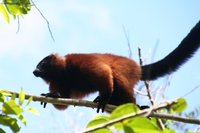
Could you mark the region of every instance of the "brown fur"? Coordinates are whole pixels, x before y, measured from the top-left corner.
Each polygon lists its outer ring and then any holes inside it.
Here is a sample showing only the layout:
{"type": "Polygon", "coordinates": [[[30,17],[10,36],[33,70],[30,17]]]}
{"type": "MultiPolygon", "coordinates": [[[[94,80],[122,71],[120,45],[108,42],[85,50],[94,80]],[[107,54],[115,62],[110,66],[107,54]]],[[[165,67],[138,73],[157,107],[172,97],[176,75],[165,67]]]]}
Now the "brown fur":
{"type": "MultiPolygon", "coordinates": [[[[38,76],[45,80],[49,85],[49,89],[51,93],[58,93],[61,97],[68,98],[82,98],[90,93],[94,92],[99,91],[99,95],[104,99],[106,103],[117,105],[130,102],[131,104],[136,102],[134,95],[133,88],[136,83],[140,80],[141,76],[141,68],[133,60],[120,56],[109,54],[69,54],[63,57],[56,54],[50,55],[51,59],[49,64],[52,68],[48,70],[44,69],[47,73],[45,76],[38,76]]],[[[61,109],[65,109],[67,106],[55,105],[56,108],[61,109]]]]}

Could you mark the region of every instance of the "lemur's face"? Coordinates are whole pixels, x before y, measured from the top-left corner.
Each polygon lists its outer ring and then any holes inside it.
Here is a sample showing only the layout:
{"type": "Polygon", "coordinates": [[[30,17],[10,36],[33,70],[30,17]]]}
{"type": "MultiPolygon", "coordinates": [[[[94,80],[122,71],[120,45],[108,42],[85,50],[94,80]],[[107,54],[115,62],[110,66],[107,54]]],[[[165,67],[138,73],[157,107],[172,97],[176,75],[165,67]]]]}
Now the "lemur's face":
{"type": "Polygon", "coordinates": [[[54,65],[53,61],[54,63],[54,58],[55,58],[53,54],[51,55],[50,55],[41,60],[36,67],[36,68],[33,72],[33,73],[36,77],[40,77],[45,80],[47,80],[51,79],[52,75],[53,76],[52,74],[54,70],[53,67],[54,69],[54,65]]]}

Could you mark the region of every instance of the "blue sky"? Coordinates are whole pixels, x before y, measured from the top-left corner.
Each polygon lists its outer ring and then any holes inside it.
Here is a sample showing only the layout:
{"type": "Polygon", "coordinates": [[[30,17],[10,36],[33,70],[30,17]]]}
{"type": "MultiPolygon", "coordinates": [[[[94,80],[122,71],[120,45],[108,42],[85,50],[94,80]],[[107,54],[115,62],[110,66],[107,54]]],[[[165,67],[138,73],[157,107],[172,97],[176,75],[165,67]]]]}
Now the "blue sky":
{"type": "MultiPolygon", "coordinates": [[[[174,49],[190,30],[200,19],[200,1],[194,0],[187,1],[179,0],[174,1],[172,0],[165,1],[153,0],[155,1],[145,0],[138,1],[134,0],[119,1],[109,0],[111,1],[101,0],[90,1],[88,0],[83,1],[77,0],[62,0],[58,1],[51,0],[47,1],[35,1],[35,4],[38,6],[50,23],[51,28],[56,42],[52,42],[46,23],[34,7],[29,14],[20,19],[20,31],[16,35],[17,27],[17,21],[12,20],[9,25],[0,16],[0,62],[0,88],[9,90],[18,91],[23,87],[26,93],[37,95],[48,92],[48,86],[40,79],[33,76],[32,72],[39,61],[48,54],[56,52],[62,55],[69,53],[92,53],[96,52],[103,53],[111,53],[125,56],[129,56],[127,42],[123,29],[124,26],[129,36],[129,40],[133,54],[133,59],[138,61],[137,47],[140,47],[144,58],[150,62],[156,42],[159,42],[155,56],[154,61],[161,59],[174,49]]],[[[40,116],[33,116],[26,113],[27,121],[27,127],[22,126],[21,133],[32,133],[36,132],[45,133],[77,132],[84,128],[87,122],[93,118],[96,114],[96,110],[80,107],[71,107],[64,111],[58,111],[49,104],[46,109],[42,108],[39,103],[36,102],[31,105],[40,112],[40,116]]],[[[165,99],[173,99],[184,95],[196,86],[200,84],[200,77],[198,72],[200,64],[199,58],[200,56],[200,51],[198,51],[191,60],[172,75],[170,86],[165,89],[165,99]]],[[[200,90],[199,88],[192,93],[185,97],[189,105],[187,110],[191,110],[199,106],[199,102],[195,99],[199,98],[200,90]]],[[[152,91],[166,84],[166,76],[153,83],[152,91]]],[[[143,104],[147,102],[138,97],[137,102],[143,104]]],[[[91,101],[98,93],[86,97],[91,101]]]]}

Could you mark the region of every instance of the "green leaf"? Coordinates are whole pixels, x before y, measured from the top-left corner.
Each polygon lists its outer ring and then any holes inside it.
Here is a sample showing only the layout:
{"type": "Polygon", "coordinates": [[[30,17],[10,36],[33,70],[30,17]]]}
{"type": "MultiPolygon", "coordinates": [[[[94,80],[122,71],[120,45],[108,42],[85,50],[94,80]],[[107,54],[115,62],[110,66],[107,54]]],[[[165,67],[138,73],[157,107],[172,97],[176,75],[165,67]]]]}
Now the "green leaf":
{"type": "Polygon", "coordinates": [[[4,102],[4,96],[1,92],[0,95],[0,102],[4,102]]]}
{"type": "Polygon", "coordinates": [[[20,128],[17,122],[17,119],[13,118],[9,116],[0,115],[0,124],[6,126],[10,127],[10,128],[13,132],[17,132],[21,129],[20,128]]]}
{"type": "Polygon", "coordinates": [[[0,128],[0,133],[7,133],[2,129],[0,128]]]}
{"type": "Polygon", "coordinates": [[[12,17],[16,18],[17,15],[22,16],[23,16],[23,15],[28,13],[28,10],[29,12],[31,8],[31,4],[29,0],[4,0],[4,3],[9,3],[4,5],[6,6],[6,7],[10,14],[14,16],[12,17]]]}
{"type": "Polygon", "coordinates": [[[187,104],[184,98],[179,98],[177,101],[177,103],[171,106],[170,111],[170,112],[174,112],[181,113],[185,108],[186,110],[187,104]]]}
{"type": "Polygon", "coordinates": [[[125,127],[123,127],[123,123],[119,122],[117,124],[116,122],[113,126],[116,128],[114,129],[121,130],[125,127]]]}
{"type": "Polygon", "coordinates": [[[107,117],[101,116],[103,117],[96,118],[88,123],[86,127],[87,128],[94,126],[96,126],[100,124],[105,123],[109,121],[109,118],[107,117]]]}
{"type": "Polygon", "coordinates": [[[121,105],[114,110],[111,114],[111,119],[119,118],[120,117],[131,113],[138,112],[139,111],[138,107],[134,104],[130,103],[125,104],[121,105]]]}
{"type": "Polygon", "coordinates": [[[26,105],[27,106],[30,104],[33,99],[33,97],[29,97],[28,101],[26,105]]]}
{"type": "Polygon", "coordinates": [[[6,102],[5,102],[2,107],[2,112],[6,114],[13,114],[18,115],[23,112],[23,109],[20,108],[19,105],[16,104],[14,100],[10,100],[6,102]]]}
{"type": "Polygon", "coordinates": [[[130,127],[130,129],[131,127],[133,131],[140,133],[148,133],[146,132],[151,133],[160,133],[161,131],[159,127],[153,122],[147,118],[143,117],[134,117],[136,118],[128,119],[130,120],[124,123],[125,125],[130,127]]]}
{"type": "Polygon", "coordinates": [[[2,14],[7,23],[11,22],[10,21],[10,20],[7,10],[6,12],[6,8],[2,5],[4,4],[0,4],[0,11],[2,14]]]}
{"type": "Polygon", "coordinates": [[[128,126],[124,125],[123,126],[124,132],[127,133],[135,133],[133,129],[128,126]]]}
{"type": "Polygon", "coordinates": [[[99,129],[92,132],[93,133],[112,133],[109,129],[105,128],[101,128],[103,129],[99,129]]]}
{"type": "Polygon", "coordinates": [[[23,89],[22,88],[19,94],[19,105],[22,105],[24,101],[25,97],[25,93],[23,89]]]}
{"type": "Polygon", "coordinates": [[[5,90],[1,89],[0,89],[0,93],[4,95],[5,96],[10,96],[13,95],[5,90]]]}
{"type": "Polygon", "coordinates": [[[19,114],[21,115],[17,115],[17,116],[21,122],[25,125],[26,125],[26,119],[23,115],[19,114]]]}
{"type": "Polygon", "coordinates": [[[96,116],[92,119],[95,120],[100,119],[104,119],[109,120],[111,118],[107,115],[102,115],[104,116],[96,116]]]}
{"type": "Polygon", "coordinates": [[[14,101],[16,97],[16,94],[12,94],[11,99],[12,100],[14,101]]]}
{"type": "Polygon", "coordinates": [[[164,133],[176,133],[176,131],[174,130],[172,130],[165,128],[163,132],[164,133]]]}
{"type": "Polygon", "coordinates": [[[39,113],[36,109],[32,108],[26,108],[25,110],[29,111],[29,112],[38,116],[39,114],[39,113]]]}

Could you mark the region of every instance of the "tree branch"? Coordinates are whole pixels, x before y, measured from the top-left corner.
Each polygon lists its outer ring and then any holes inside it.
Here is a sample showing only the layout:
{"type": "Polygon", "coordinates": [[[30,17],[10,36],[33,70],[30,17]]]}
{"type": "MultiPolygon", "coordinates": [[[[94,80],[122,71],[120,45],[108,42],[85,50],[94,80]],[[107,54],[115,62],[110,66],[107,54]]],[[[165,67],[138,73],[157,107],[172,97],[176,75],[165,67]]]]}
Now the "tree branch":
{"type": "MultiPolygon", "coordinates": [[[[155,117],[157,118],[168,119],[181,122],[195,124],[200,124],[200,120],[191,118],[176,116],[178,115],[171,115],[167,114],[155,113],[154,112],[160,109],[167,108],[172,105],[178,102],[176,101],[178,100],[174,100],[170,101],[165,101],[159,104],[155,105],[148,109],[140,111],[140,112],[130,114],[117,119],[115,119],[106,123],[90,128],[86,129],[83,133],[90,132],[101,128],[106,127],[118,122],[121,122],[126,119],[132,118],[138,116],[155,117]]],[[[25,99],[30,99],[28,98],[32,97],[33,101],[44,102],[55,104],[64,105],[85,106],[83,107],[97,108],[97,104],[96,103],[84,100],[74,99],[56,98],[50,98],[42,96],[38,96],[27,94],[25,94],[25,99]]],[[[117,106],[111,105],[106,105],[106,106],[105,110],[108,112],[112,112],[116,107],[117,106]]],[[[0,92],[3,92],[16,95],[16,97],[19,97],[19,93],[11,91],[5,90],[0,90],[0,92]]]]}
{"type": "Polygon", "coordinates": [[[126,29],[124,25],[121,26],[123,26],[123,30],[126,38],[128,47],[129,56],[130,60],[132,58],[132,54],[131,45],[130,44],[128,31],[126,29]]]}
{"type": "MultiPolygon", "coordinates": [[[[76,99],[60,98],[53,98],[41,96],[36,96],[28,94],[25,94],[25,99],[30,99],[28,98],[32,97],[33,101],[36,101],[49,103],[61,105],[66,105],[81,106],[93,108],[97,108],[97,103],[91,102],[91,101],[76,99]]],[[[105,110],[105,111],[110,112],[111,112],[117,107],[113,105],[108,105],[110,104],[106,105],[105,110]]],[[[11,91],[5,90],[0,90],[0,92],[4,92],[12,94],[15,94],[17,98],[18,96],[19,98],[19,93],[11,91]]]]}
{"type": "MultiPolygon", "coordinates": [[[[149,81],[145,80],[144,83],[146,87],[147,92],[147,96],[148,96],[152,106],[156,105],[155,104],[155,102],[151,93],[150,88],[149,81]]],[[[158,118],[157,121],[157,123],[162,131],[163,130],[165,129],[164,125],[161,120],[161,119],[158,118]]],[[[138,48],[139,59],[141,67],[143,64],[143,63],[141,55],[141,50],[142,49],[138,48]]],[[[156,110],[155,112],[157,112],[156,110]]]]}
{"type": "Polygon", "coordinates": [[[106,123],[100,124],[97,126],[92,127],[87,129],[82,132],[82,133],[86,133],[94,131],[102,128],[107,127],[119,122],[122,122],[127,119],[133,118],[138,116],[153,117],[157,118],[168,119],[181,122],[193,124],[200,124],[200,120],[191,118],[176,116],[178,115],[172,115],[157,113],[153,113],[156,111],[162,108],[167,108],[167,107],[172,105],[176,103],[177,101],[175,100],[173,101],[172,101],[161,103],[158,105],[156,105],[148,109],[142,110],[136,113],[132,113],[121,117],[113,120],[106,123]]]}
{"type": "Polygon", "coordinates": [[[149,116],[151,117],[155,117],[165,119],[173,120],[185,123],[198,124],[199,125],[200,124],[200,120],[192,118],[184,117],[171,114],[156,113],[152,112],[149,116]]]}

